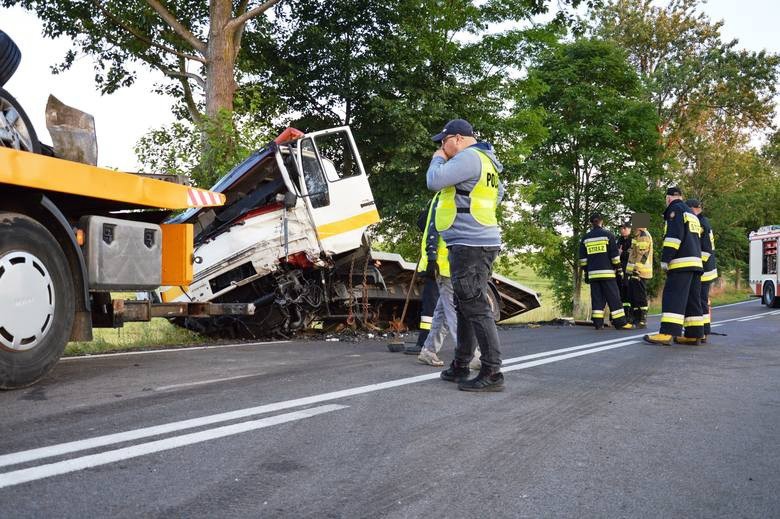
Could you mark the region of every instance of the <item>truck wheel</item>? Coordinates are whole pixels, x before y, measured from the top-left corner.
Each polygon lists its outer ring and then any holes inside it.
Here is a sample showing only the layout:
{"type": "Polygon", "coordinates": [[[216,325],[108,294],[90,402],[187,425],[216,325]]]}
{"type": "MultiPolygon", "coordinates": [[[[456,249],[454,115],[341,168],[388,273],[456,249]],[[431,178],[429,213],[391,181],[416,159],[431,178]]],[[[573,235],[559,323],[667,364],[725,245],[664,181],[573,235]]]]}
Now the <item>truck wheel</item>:
{"type": "Polygon", "coordinates": [[[764,285],[763,290],[762,302],[768,307],[772,308],[776,308],[780,307],[780,300],[777,296],[774,285],[771,281],[767,281],[764,285]]]}
{"type": "Polygon", "coordinates": [[[0,86],[3,86],[12,76],[17,68],[21,58],[21,52],[17,46],[5,32],[0,31],[0,86]]]}
{"type": "Polygon", "coordinates": [[[24,111],[17,101],[4,89],[0,88],[0,146],[8,148],[36,153],[41,153],[41,147],[33,127],[29,119],[24,111]]]}
{"type": "Polygon", "coordinates": [[[73,284],[66,258],[58,243],[48,230],[34,220],[24,215],[0,211],[0,389],[13,389],[31,385],[50,371],[59,359],[71,334],[75,312],[73,284]]]}

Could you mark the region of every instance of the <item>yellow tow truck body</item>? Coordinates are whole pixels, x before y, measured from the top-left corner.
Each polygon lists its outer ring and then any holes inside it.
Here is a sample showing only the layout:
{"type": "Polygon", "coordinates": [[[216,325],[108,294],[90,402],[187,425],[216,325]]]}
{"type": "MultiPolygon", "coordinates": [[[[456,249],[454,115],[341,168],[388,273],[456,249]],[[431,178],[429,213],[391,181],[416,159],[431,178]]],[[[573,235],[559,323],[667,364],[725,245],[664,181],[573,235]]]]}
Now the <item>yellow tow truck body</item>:
{"type": "Polygon", "coordinates": [[[113,301],[111,291],[151,290],[161,286],[187,286],[192,280],[193,233],[191,224],[166,224],[162,221],[171,211],[220,206],[226,201],[222,194],[135,174],[116,171],[30,152],[0,147],[0,388],[16,388],[34,383],[54,366],[69,340],[91,340],[93,327],[116,327],[127,321],[148,320],[155,316],[206,315],[216,312],[247,311],[252,309],[221,308],[217,305],[152,305],[150,301],[113,301]]]}

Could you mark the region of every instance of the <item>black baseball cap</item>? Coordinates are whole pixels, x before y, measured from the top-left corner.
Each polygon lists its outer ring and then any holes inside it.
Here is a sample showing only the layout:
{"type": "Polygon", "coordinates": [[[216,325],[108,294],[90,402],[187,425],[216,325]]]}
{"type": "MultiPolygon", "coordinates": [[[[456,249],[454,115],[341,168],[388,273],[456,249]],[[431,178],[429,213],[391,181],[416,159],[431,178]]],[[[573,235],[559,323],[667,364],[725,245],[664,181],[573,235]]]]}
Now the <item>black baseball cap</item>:
{"type": "Polygon", "coordinates": [[[671,196],[682,196],[682,193],[678,186],[670,186],[666,191],[666,195],[671,196]]]}
{"type": "Polygon", "coordinates": [[[632,228],[632,225],[630,221],[627,220],[623,222],[620,225],[621,228],[632,228]]]}
{"type": "Polygon", "coordinates": [[[437,143],[441,142],[446,136],[453,135],[469,136],[473,138],[474,134],[472,125],[467,121],[463,119],[455,119],[449,121],[445,126],[441,132],[433,136],[432,140],[437,143]]]}
{"type": "Polygon", "coordinates": [[[688,207],[695,208],[701,208],[701,203],[699,200],[695,199],[689,199],[685,201],[685,202],[688,207]]]}

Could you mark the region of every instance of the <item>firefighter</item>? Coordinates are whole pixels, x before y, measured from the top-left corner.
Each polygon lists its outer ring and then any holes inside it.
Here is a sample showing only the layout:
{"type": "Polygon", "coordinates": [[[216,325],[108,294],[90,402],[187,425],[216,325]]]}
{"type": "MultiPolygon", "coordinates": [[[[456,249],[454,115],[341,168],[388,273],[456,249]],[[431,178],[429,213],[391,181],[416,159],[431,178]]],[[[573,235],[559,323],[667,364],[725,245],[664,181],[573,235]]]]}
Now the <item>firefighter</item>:
{"type": "Polygon", "coordinates": [[[701,340],[702,343],[706,343],[707,337],[710,333],[711,319],[709,296],[711,285],[718,276],[715,252],[715,243],[714,234],[710,223],[707,217],[702,214],[702,206],[701,202],[695,199],[690,199],[685,202],[699,219],[702,229],[701,240],[703,268],[703,273],[701,279],[701,305],[703,320],[703,334],[701,340]]]}
{"type": "Polygon", "coordinates": [[[617,280],[619,287],[621,300],[629,322],[631,321],[631,304],[629,294],[629,283],[627,267],[629,255],[632,244],[631,232],[632,228],[630,222],[625,222],[621,224],[619,229],[620,235],[617,239],[617,246],[620,257],[620,262],[623,276],[617,280]]]}
{"type": "Polygon", "coordinates": [[[416,343],[405,347],[404,354],[411,355],[419,355],[430,332],[434,312],[439,296],[439,292],[435,274],[438,250],[439,234],[430,216],[437,199],[438,192],[428,205],[427,209],[420,213],[417,224],[419,229],[423,232],[421,243],[421,254],[417,269],[419,276],[424,277],[424,282],[421,303],[419,330],[416,343]]]}
{"type": "Polygon", "coordinates": [[[676,187],[669,187],[666,194],[667,207],[664,213],[665,230],[661,260],[661,267],[667,274],[663,292],[661,325],[659,333],[644,336],[645,341],[654,344],[670,345],[674,337],[678,338],[678,342],[689,344],[699,344],[703,331],[703,320],[701,308],[701,277],[703,269],[701,242],[700,236],[702,229],[698,218],[682,200],[681,191],[676,187]],[[680,337],[685,327],[685,337],[680,337]]]}
{"type": "Polygon", "coordinates": [[[592,319],[595,329],[599,330],[603,327],[605,312],[605,306],[609,304],[611,322],[616,329],[633,329],[632,325],[626,321],[625,311],[620,301],[620,295],[617,280],[623,275],[618,251],[614,235],[602,227],[603,219],[599,213],[592,213],[589,218],[592,228],[580,242],[579,262],[585,273],[585,281],[590,284],[591,291],[592,319]]]}
{"type": "Polygon", "coordinates": [[[652,238],[646,228],[637,226],[634,231],[634,235],[626,268],[626,273],[629,279],[628,288],[631,314],[634,325],[639,328],[646,328],[646,322],[648,307],[646,281],[652,278],[653,272],[653,245],[652,238]]]}

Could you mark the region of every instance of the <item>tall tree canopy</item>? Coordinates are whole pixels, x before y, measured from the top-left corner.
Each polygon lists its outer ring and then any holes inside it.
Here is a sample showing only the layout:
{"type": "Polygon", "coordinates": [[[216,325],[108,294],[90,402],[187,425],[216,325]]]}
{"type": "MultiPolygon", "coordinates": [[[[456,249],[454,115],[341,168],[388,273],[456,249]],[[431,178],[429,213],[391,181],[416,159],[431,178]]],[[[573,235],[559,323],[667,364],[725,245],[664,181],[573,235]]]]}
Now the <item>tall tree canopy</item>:
{"type": "MultiPolygon", "coordinates": [[[[545,112],[543,123],[549,133],[543,142],[533,150],[522,168],[528,183],[526,201],[533,206],[529,214],[538,227],[547,230],[537,262],[538,271],[555,281],[555,294],[561,308],[579,310],[581,279],[580,265],[576,262],[578,241],[588,229],[588,215],[595,210],[604,214],[608,223],[618,224],[629,208],[635,210],[660,209],[662,197],[655,186],[660,174],[657,119],[653,106],[648,102],[640,78],[627,61],[625,53],[613,44],[599,40],[580,39],[572,43],[555,46],[543,54],[530,70],[525,85],[526,103],[541,106],[545,112]]],[[[519,234],[510,233],[510,238],[519,239],[519,234]]]]}
{"type": "Polygon", "coordinates": [[[631,62],[645,83],[659,118],[659,129],[667,157],[670,161],[669,176],[681,185],[686,193],[703,201],[714,226],[723,271],[741,267],[745,264],[747,245],[746,234],[752,227],[770,222],[755,217],[753,200],[767,199],[774,188],[771,168],[755,148],[755,142],[771,129],[776,110],[775,100],[780,58],[777,54],[739,49],[737,41],[724,41],[721,34],[722,22],[713,22],[702,12],[703,0],[672,0],[664,8],[649,0],[613,0],[593,12],[595,34],[613,41],[627,50],[631,62]]]}
{"type": "MultiPolygon", "coordinates": [[[[267,38],[247,39],[247,73],[262,76],[267,94],[279,99],[296,115],[290,123],[305,130],[349,123],[355,133],[383,219],[378,231],[396,249],[415,256],[419,234],[413,230],[417,215],[430,198],[423,179],[434,147],[429,138],[450,118],[461,117],[471,121],[483,139],[494,141],[507,165],[507,180],[517,179],[520,151],[526,151],[539,122],[528,112],[509,115],[517,72],[527,61],[535,47],[556,41],[569,16],[564,9],[550,25],[537,26],[530,19],[546,10],[551,2],[540,0],[446,1],[435,0],[349,1],[287,0],[274,9],[275,17],[267,38]],[[260,58],[253,68],[250,57],[260,58]],[[493,27],[510,27],[499,31],[493,27]]],[[[557,3],[565,8],[579,5],[578,0],[557,3]]]]}

